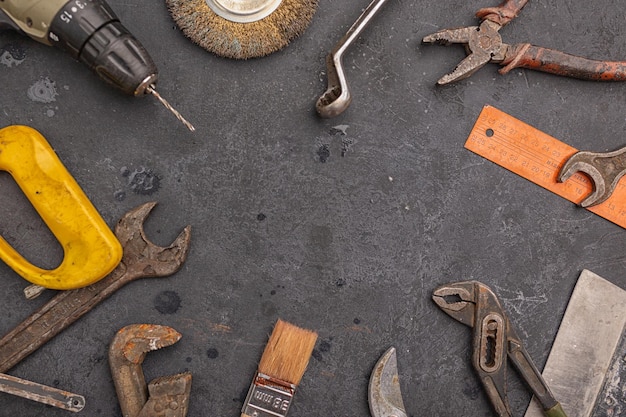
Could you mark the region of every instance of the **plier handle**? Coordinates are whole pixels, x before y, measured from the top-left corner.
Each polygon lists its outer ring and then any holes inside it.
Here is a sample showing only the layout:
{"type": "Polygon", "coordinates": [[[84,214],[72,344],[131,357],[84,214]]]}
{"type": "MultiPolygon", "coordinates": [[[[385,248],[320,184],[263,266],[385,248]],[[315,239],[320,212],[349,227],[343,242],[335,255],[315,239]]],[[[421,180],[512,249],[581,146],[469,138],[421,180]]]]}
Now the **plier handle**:
{"type": "Polygon", "coordinates": [[[441,30],[423,38],[423,43],[436,43],[444,45],[457,44],[465,45],[468,56],[450,73],[445,75],[438,80],[438,84],[442,85],[467,78],[488,63],[497,63],[503,66],[499,72],[504,75],[515,68],[526,68],[554,74],[587,80],[604,81],[626,81],[626,61],[608,61],[594,60],[547,48],[532,45],[528,43],[520,43],[512,45],[504,43],[498,31],[513,19],[525,5],[528,0],[506,0],[497,7],[485,8],[479,10],[476,15],[483,22],[478,26],[474,26],[441,30]]]}
{"type": "Polygon", "coordinates": [[[437,288],[433,294],[433,300],[444,312],[464,324],[472,328],[472,363],[499,417],[512,417],[507,397],[506,378],[507,360],[511,361],[542,406],[547,417],[567,417],[560,404],[556,400],[532,361],[494,292],[487,286],[477,281],[465,281],[448,284],[437,288]]]}

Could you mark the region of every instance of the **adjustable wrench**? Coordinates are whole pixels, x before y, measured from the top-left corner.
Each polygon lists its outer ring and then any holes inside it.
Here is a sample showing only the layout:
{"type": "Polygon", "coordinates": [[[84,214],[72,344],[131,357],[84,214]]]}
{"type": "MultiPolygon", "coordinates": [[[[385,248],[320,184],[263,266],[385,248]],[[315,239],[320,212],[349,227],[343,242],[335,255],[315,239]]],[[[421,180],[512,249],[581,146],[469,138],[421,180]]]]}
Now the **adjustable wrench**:
{"type": "Polygon", "coordinates": [[[174,344],[181,338],[181,334],[171,327],[152,324],[133,324],[125,327],[118,331],[109,348],[109,363],[123,417],[184,417],[187,413],[191,387],[192,375],[188,372],[156,378],[146,385],[145,377],[142,369],[142,364],[147,353],[174,344]]]}
{"type": "Polygon", "coordinates": [[[187,226],[170,246],[162,247],[155,245],[146,238],[143,228],[143,223],[156,203],[150,201],[126,213],[117,223],[115,233],[123,248],[122,261],[108,276],[89,286],[74,290],[64,291],[58,294],[0,340],[0,372],[5,372],[44,344],[117,290],[126,284],[139,278],[168,276],[176,272],[186,260],[190,241],[190,226],[187,226]]]}

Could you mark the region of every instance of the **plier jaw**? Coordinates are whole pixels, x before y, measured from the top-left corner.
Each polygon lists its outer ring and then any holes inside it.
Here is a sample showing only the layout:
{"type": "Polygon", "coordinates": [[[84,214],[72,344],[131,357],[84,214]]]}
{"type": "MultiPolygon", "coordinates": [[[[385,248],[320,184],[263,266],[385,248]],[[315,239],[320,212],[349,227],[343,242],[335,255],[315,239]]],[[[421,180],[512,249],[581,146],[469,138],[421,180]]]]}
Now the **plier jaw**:
{"type": "Polygon", "coordinates": [[[460,282],[439,287],[433,293],[432,299],[442,310],[456,320],[470,327],[474,327],[476,304],[476,298],[475,283],[470,281],[460,282]]]}
{"type": "Polygon", "coordinates": [[[469,77],[488,63],[492,62],[499,63],[504,60],[508,45],[502,43],[502,39],[499,33],[500,25],[489,20],[485,20],[478,26],[474,26],[450,29],[445,29],[434,33],[423,38],[423,43],[435,43],[447,46],[453,44],[463,44],[468,55],[459,63],[453,71],[440,78],[437,83],[443,85],[464,79],[469,77]]]}

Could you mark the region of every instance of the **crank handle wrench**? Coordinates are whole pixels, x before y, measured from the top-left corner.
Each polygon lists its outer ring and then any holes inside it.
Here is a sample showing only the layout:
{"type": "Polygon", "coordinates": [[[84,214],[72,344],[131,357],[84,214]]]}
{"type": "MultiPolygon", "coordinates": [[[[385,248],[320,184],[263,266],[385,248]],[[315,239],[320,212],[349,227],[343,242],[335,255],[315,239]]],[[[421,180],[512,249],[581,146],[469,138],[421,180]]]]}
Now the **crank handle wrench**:
{"type": "Polygon", "coordinates": [[[348,108],[352,100],[345,74],[342,62],[343,55],[348,48],[361,33],[381,8],[387,0],[373,0],[341,39],[330,53],[326,56],[328,86],[327,90],[320,96],[316,104],[317,113],[324,118],[331,118],[339,115],[348,108]]]}
{"type": "Polygon", "coordinates": [[[25,380],[12,376],[4,374],[0,374],[0,391],[41,403],[49,405],[69,411],[78,412],[84,408],[85,404],[85,399],[82,395],[75,394],[48,386],[25,380]]]}

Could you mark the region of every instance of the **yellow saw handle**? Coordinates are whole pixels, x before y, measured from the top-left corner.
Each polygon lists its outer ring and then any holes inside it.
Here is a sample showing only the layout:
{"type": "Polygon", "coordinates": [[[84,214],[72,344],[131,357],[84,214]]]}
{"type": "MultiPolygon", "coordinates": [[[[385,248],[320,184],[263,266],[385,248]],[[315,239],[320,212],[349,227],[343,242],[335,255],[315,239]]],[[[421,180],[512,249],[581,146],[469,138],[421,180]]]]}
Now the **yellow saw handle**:
{"type": "Polygon", "coordinates": [[[0,129],[0,169],[9,172],[64,249],[64,259],[56,269],[46,270],[33,265],[22,256],[0,236],[0,258],[21,276],[30,282],[47,288],[65,290],[83,287],[93,283],[109,274],[121,261],[122,247],[113,233],[42,135],[34,129],[24,126],[11,126],[0,129]]]}

